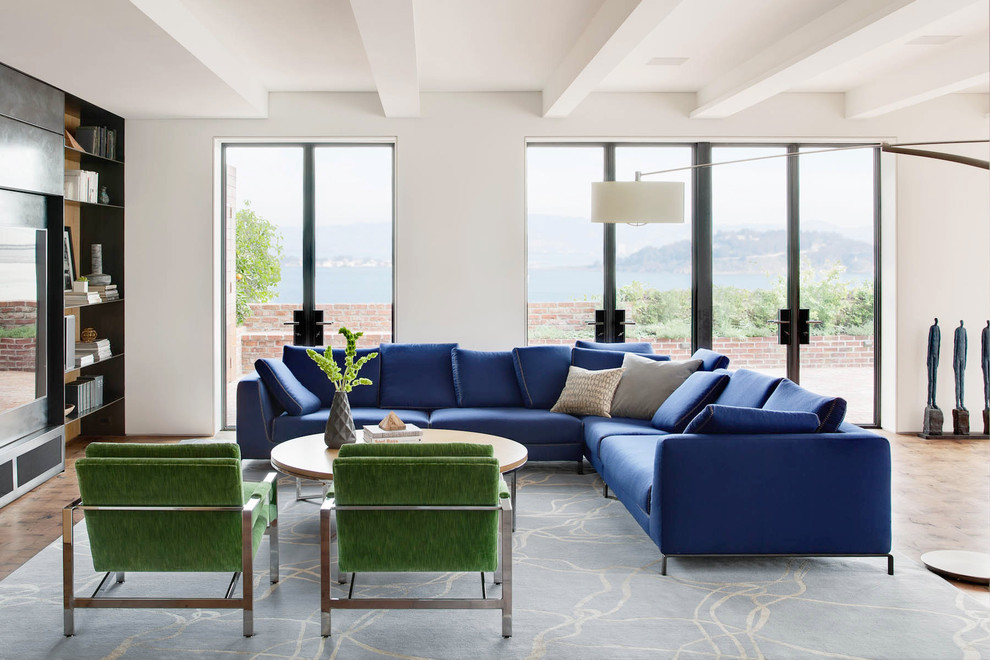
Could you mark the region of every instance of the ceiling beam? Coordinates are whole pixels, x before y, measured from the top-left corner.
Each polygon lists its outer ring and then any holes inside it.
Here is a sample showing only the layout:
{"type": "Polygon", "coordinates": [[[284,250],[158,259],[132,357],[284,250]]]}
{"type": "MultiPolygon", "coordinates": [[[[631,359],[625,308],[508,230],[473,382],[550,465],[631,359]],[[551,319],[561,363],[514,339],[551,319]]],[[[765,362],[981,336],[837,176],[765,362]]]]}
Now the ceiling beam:
{"type": "Polygon", "coordinates": [[[931,54],[915,65],[887,74],[876,80],[845,92],[846,118],[871,118],[948,94],[986,84],[990,79],[990,38],[986,34],[962,40],[957,44],[931,54]]]}
{"type": "Polygon", "coordinates": [[[418,117],[420,113],[420,95],[412,0],[349,0],[351,5],[370,66],[384,113],[386,117],[418,117]]]}
{"type": "Polygon", "coordinates": [[[976,0],[848,0],[800,28],[701,89],[697,94],[698,107],[689,114],[693,118],[724,118],[757,104],[827,71],[851,61],[881,46],[904,39],[935,21],[973,4],[976,0]]]}
{"type": "Polygon", "coordinates": [[[573,46],[551,75],[542,92],[544,117],[566,117],[589,94],[665,19],[682,0],[610,0],[603,3],[573,46]]]}
{"type": "Polygon", "coordinates": [[[249,73],[243,62],[230,53],[180,0],[130,0],[130,2],[162,29],[168,35],[200,62],[254,109],[260,118],[268,115],[268,91],[263,84],[249,73]]]}

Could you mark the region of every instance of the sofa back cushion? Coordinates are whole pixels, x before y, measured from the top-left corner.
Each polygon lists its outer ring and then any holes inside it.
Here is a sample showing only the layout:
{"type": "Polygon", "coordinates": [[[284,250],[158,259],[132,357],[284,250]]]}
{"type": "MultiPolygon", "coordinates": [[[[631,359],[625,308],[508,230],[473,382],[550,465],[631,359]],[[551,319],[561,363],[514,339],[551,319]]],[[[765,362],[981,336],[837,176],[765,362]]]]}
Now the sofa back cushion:
{"type": "Polygon", "coordinates": [[[682,433],[688,424],[704,407],[713,402],[719,395],[729,379],[725,374],[703,371],[695,371],[659,407],[653,417],[651,422],[654,427],[670,433],[682,433]]]}
{"type": "Polygon", "coordinates": [[[733,372],[723,369],[719,369],[715,372],[727,374],[730,380],[716,402],[720,405],[755,408],[762,408],[765,403],[775,389],[783,379],[782,377],[768,375],[745,369],[739,369],[733,372]]]}
{"type": "Polygon", "coordinates": [[[579,348],[593,350],[604,350],[622,352],[629,352],[645,354],[653,354],[653,348],[651,344],[647,342],[597,342],[585,340],[577,340],[575,343],[575,348],[579,348]]]}
{"type": "Polygon", "coordinates": [[[611,403],[611,416],[640,419],[651,419],[662,403],[700,367],[701,360],[659,362],[647,359],[654,356],[645,356],[632,353],[626,353],[622,364],[624,371],[611,403]]]}
{"type": "MultiPolygon", "coordinates": [[[[283,349],[283,361],[301,383],[319,398],[322,408],[330,408],[334,393],[334,387],[325,374],[306,352],[309,347],[324,356],[326,348],[285,345],[283,349]]],[[[381,357],[369,361],[363,366],[358,375],[370,379],[373,384],[369,386],[355,386],[347,396],[351,407],[378,407],[381,357]]],[[[339,367],[343,370],[345,353],[344,349],[332,349],[332,357],[339,367]]],[[[374,352],[378,352],[379,348],[363,348],[356,351],[356,360],[374,352]]]]}
{"type": "Polygon", "coordinates": [[[654,361],[669,361],[671,356],[648,353],[640,353],[625,351],[614,351],[597,349],[577,348],[572,349],[571,358],[571,364],[584,369],[593,370],[598,370],[619,368],[623,366],[623,361],[626,355],[632,355],[654,361]]]}
{"type": "Polygon", "coordinates": [[[755,408],[709,404],[685,428],[684,433],[709,434],[769,434],[814,433],[819,425],[818,417],[814,413],[794,411],[774,411],[755,408]]]}
{"type": "Polygon", "coordinates": [[[524,405],[529,408],[550,409],[558,399],[565,385],[570,365],[571,348],[567,346],[532,346],[513,348],[513,352],[515,370],[524,405]]]}
{"type": "Polygon", "coordinates": [[[788,379],[783,379],[762,407],[766,410],[812,412],[818,416],[820,423],[817,431],[828,433],[836,432],[843,420],[846,412],[847,402],[840,397],[827,397],[813,393],[801,387],[788,379]]]}
{"type": "Polygon", "coordinates": [[[289,415],[297,416],[314,412],[320,408],[320,401],[318,397],[304,386],[284,363],[275,359],[262,358],[255,361],[256,369],[264,385],[289,415]]]}
{"type": "Polygon", "coordinates": [[[452,351],[458,345],[453,343],[437,344],[381,344],[381,364],[380,408],[432,409],[457,407],[457,399],[453,380],[452,351]]]}
{"type": "Polygon", "coordinates": [[[705,371],[713,371],[717,369],[726,369],[730,361],[728,357],[712,350],[703,348],[699,348],[691,357],[691,359],[698,359],[702,360],[702,365],[700,370],[705,371]]]}
{"type": "Polygon", "coordinates": [[[453,376],[457,402],[460,407],[522,407],[523,403],[515,371],[513,355],[511,351],[490,352],[469,350],[454,348],[452,352],[453,376]]]}

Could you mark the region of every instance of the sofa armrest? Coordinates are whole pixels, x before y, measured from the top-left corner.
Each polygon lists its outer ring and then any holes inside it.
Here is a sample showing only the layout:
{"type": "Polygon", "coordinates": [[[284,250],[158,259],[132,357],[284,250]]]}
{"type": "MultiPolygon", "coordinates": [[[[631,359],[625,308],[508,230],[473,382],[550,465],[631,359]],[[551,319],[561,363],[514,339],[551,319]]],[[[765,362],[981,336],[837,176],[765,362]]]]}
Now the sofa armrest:
{"type": "Polygon", "coordinates": [[[272,444],[272,421],[284,411],[271,395],[256,373],[245,376],[239,381],[237,387],[237,406],[236,435],[237,443],[240,447],[242,458],[254,459],[259,458],[269,458],[272,444]]]}
{"type": "Polygon", "coordinates": [[[669,435],[657,444],[651,505],[650,535],[665,554],[887,554],[891,545],[891,475],[889,442],[881,436],[856,428],[855,432],[820,434],[738,435],[669,435]]]}

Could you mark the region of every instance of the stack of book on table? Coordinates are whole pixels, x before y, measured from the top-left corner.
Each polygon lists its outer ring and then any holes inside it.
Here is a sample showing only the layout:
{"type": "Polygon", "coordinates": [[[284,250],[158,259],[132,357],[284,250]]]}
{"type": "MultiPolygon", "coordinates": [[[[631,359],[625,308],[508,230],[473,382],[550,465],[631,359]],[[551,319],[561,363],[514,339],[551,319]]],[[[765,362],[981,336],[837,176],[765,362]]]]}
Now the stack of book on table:
{"type": "Polygon", "coordinates": [[[91,285],[89,287],[90,292],[95,292],[99,294],[103,302],[106,302],[119,299],[119,293],[116,284],[98,285],[91,285]]]}
{"type": "Polygon", "coordinates": [[[112,356],[109,339],[100,339],[93,342],[76,342],[75,349],[78,363],[79,357],[90,356],[96,361],[106,359],[112,356]]]}
{"type": "Polygon", "coordinates": [[[95,291],[91,291],[84,293],[79,293],[71,291],[64,291],[64,304],[68,307],[80,306],[89,304],[100,303],[102,300],[100,293],[95,291]]]}
{"type": "Polygon", "coordinates": [[[64,171],[64,197],[69,200],[93,203],[98,203],[98,191],[99,173],[85,170],[68,169],[64,171]]]}
{"type": "Polygon", "coordinates": [[[387,430],[383,429],[378,425],[368,425],[364,426],[364,441],[368,443],[396,443],[421,442],[423,434],[422,429],[413,424],[405,424],[405,428],[396,430],[387,430]]]}

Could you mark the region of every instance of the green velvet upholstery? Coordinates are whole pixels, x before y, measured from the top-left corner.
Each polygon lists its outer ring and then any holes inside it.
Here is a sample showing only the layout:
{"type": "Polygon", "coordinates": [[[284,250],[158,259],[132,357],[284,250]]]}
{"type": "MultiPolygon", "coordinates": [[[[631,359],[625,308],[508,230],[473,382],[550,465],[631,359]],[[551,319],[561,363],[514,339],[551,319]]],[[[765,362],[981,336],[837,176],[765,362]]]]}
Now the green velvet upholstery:
{"type": "MultiPolygon", "coordinates": [[[[339,507],[359,505],[389,505],[496,506],[505,487],[491,446],[460,443],[428,443],[372,444],[345,444],[334,463],[335,501],[339,507]]],[[[357,511],[337,510],[338,568],[343,572],[377,572],[494,571],[497,566],[498,513],[493,511],[357,511]]]]}
{"type": "MultiPolygon", "coordinates": [[[[238,446],[230,443],[178,444],[92,443],[87,448],[87,457],[75,462],[83,504],[89,506],[208,506],[241,507],[255,496],[261,500],[252,513],[253,554],[257,550],[267,527],[277,515],[277,506],[271,484],[242,482],[238,446]]],[[[86,511],[85,515],[95,571],[240,571],[242,566],[241,512],[86,511]]]]}

